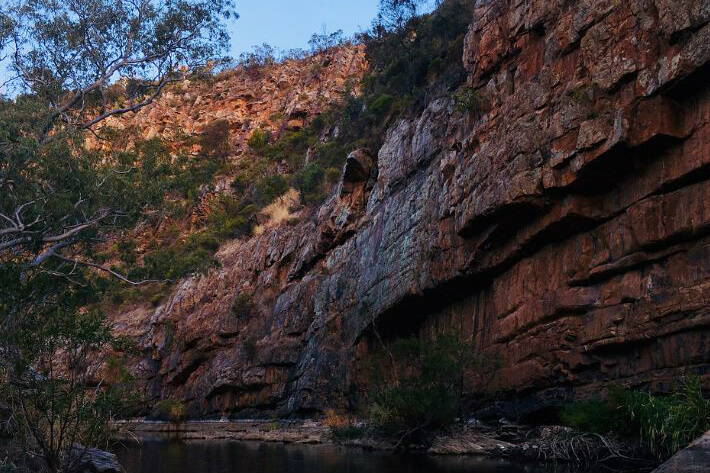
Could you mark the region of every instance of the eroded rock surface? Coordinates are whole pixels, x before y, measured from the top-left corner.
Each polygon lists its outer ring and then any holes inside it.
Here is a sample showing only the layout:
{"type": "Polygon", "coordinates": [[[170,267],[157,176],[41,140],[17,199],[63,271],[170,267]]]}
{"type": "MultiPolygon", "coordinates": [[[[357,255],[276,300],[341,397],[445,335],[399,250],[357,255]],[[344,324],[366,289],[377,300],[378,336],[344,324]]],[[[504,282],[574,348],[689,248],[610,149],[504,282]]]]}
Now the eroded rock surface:
{"type": "Polygon", "coordinates": [[[135,365],[154,396],[187,401],[193,416],[277,409],[283,413],[311,413],[329,406],[349,407],[358,396],[357,358],[367,351],[367,328],[375,319],[385,336],[453,329],[472,336],[480,350],[501,356],[503,367],[497,378],[499,386],[519,399],[507,408],[520,414],[545,404],[597,391],[612,381],[663,389],[689,368],[704,371],[710,366],[710,207],[710,96],[710,9],[704,0],[585,0],[574,2],[559,0],[477,0],[477,19],[468,33],[463,60],[469,72],[469,85],[478,89],[486,104],[480,115],[463,116],[446,96],[432,100],[420,116],[393,125],[376,157],[359,153],[349,157],[340,189],[315,215],[295,226],[280,226],[248,241],[233,241],[219,251],[222,268],[183,281],[158,309],[144,307],[113,316],[118,328],[137,337],[145,354],[135,365]],[[238,318],[229,309],[238,294],[250,294],[259,310],[238,318]]]}

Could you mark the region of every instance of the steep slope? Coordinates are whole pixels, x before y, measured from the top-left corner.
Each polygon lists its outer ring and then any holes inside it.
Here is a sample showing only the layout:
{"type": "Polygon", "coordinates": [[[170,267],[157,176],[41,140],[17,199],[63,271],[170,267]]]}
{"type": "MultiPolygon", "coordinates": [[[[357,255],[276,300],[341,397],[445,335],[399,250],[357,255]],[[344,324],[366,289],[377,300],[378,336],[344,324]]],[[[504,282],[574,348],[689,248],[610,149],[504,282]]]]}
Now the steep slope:
{"type": "MultiPolygon", "coordinates": [[[[692,367],[704,374],[710,362],[707,298],[710,285],[710,214],[703,203],[710,187],[710,6],[703,0],[643,0],[523,1],[478,0],[463,59],[483,107],[471,116],[456,110],[452,97],[433,98],[420,116],[400,120],[391,128],[376,158],[361,150],[348,158],[338,190],[312,218],[292,226],[282,225],[253,238],[226,244],[217,255],[223,267],[182,281],[157,310],[146,306],[113,314],[118,330],[136,337],[144,351],[136,367],[153,396],[187,401],[193,415],[249,412],[254,409],[306,414],[330,406],[353,407],[362,388],[357,375],[358,360],[371,344],[368,328],[375,321],[385,337],[453,330],[472,336],[480,350],[499,355],[503,364],[497,386],[511,396],[507,411],[522,414],[572,396],[598,390],[610,382],[649,383],[658,389],[692,367]]],[[[240,121],[250,117],[247,106],[240,121]]]]}

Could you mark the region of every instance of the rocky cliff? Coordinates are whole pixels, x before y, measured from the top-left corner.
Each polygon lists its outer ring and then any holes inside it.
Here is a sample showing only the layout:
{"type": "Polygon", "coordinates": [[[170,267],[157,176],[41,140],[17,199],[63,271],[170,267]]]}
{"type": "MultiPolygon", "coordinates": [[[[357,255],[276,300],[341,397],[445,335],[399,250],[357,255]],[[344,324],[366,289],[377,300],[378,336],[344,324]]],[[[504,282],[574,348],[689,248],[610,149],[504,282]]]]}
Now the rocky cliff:
{"type": "MultiPolygon", "coordinates": [[[[369,328],[375,321],[384,337],[455,330],[473,338],[480,350],[498,355],[503,360],[496,386],[510,396],[505,410],[522,414],[569,397],[595,392],[609,383],[650,384],[659,390],[689,368],[704,374],[710,364],[710,210],[703,203],[710,194],[710,2],[703,0],[515,0],[476,0],[476,18],[467,35],[464,58],[469,83],[481,97],[482,109],[474,115],[458,112],[450,96],[432,97],[422,115],[401,120],[391,127],[376,157],[360,150],[348,158],[338,190],[316,213],[295,225],[280,225],[248,240],[233,240],[218,251],[221,268],[181,281],[160,307],[140,306],[111,315],[119,331],[137,337],[143,352],[135,368],[153,396],[185,400],[194,416],[274,409],[283,413],[311,413],[329,406],[351,407],[358,395],[357,358],[368,352],[369,328]],[[250,310],[232,311],[237,296],[246,294],[254,303],[250,310]]],[[[216,97],[210,109],[222,110],[216,97]]],[[[214,93],[230,97],[229,88],[214,93]]]]}

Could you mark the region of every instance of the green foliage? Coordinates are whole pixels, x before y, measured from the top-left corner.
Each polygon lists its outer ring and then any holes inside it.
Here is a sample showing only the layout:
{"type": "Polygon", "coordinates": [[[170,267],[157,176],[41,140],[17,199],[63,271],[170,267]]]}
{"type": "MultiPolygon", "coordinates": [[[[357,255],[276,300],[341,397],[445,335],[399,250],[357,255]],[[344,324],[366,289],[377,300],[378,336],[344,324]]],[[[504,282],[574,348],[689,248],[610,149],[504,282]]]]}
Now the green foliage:
{"type": "Polygon", "coordinates": [[[330,435],[333,440],[337,442],[342,441],[359,439],[365,436],[366,430],[364,427],[352,425],[348,425],[344,426],[335,426],[330,428],[330,435]]]}
{"type": "Polygon", "coordinates": [[[630,426],[638,432],[641,438],[647,442],[654,453],[660,458],[668,457],[686,446],[698,437],[710,429],[710,402],[703,394],[699,378],[690,378],[682,381],[678,387],[677,391],[668,396],[658,396],[642,391],[624,391],[617,395],[621,411],[625,419],[630,420],[630,426]]]}
{"type": "Polygon", "coordinates": [[[391,108],[395,101],[394,97],[385,93],[383,93],[373,98],[373,99],[368,108],[370,112],[376,116],[382,116],[388,112],[391,108]]]}
{"type": "Polygon", "coordinates": [[[322,53],[341,45],[346,41],[342,30],[338,30],[332,33],[327,33],[325,30],[322,34],[314,33],[309,41],[309,45],[312,53],[322,53]]]}
{"type": "Polygon", "coordinates": [[[560,413],[560,419],[563,424],[582,432],[587,432],[600,434],[612,431],[616,428],[619,421],[619,412],[617,403],[612,400],[592,400],[569,404],[563,407],[560,413]]]}
{"type": "Polygon", "coordinates": [[[260,129],[256,129],[249,138],[247,142],[248,146],[254,151],[258,153],[263,153],[269,143],[270,137],[270,133],[266,130],[260,129]]]}
{"type": "Polygon", "coordinates": [[[408,103],[416,110],[423,106],[427,91],[441,86],[452,89],[459,85],[465,76],[462,63],[463,40],[473,17],[473,3],[467,0],[443,0],[433,14],[417,15],[420,0],[382,0],[378,20],[372,30],[364,35],[367,57],[371,69],[365,83],[365,96],[375,97],[380,94],[386,94],[408,103]]]}
{"type": "Polygon", "coordinates": [[[454,99],[454,105],[457,111],[471,115],[475,115],[480,113],[483,102],[480,92],[473,88],[468,86],[461,86],[456,92],[453,97],[454,99]]]}
{"type": "Polygon", "coordinates": [[[372,403],[371,416],[374,423],[388,432],[404,434],[403,441],[421,441],[423,432],[448,426],[453,422],[459,411],[466,375],[474,371],[480,373],[495,372],[495,361],[475,354],[472,344],[451,336],[439,336],[432,340],[422,340],[418,338],[398,339],[383,353],[373,358],[371,368],[373,390],[370,394],[372,403]]]}
{"type": "MultiPolygon", "coordinates": [[[[95,311],[78,310],[94,297],[91,293],[95,290],[86,279],[84,287],[76,287],[49,277],[37,276],[19,286],[0,301],[0,312],[14,317],[5,319],[0,327],[0,345],[5,355],[0,362],[0,402],[10,407],[14,416],[15,439],[22,442],[26,451],[42,458],[50,471],[63,471],[70,466],[64,452],[74,443],[105,448],[111,433],[109,420],[130,415],[138,401],[130,376],[115,370],[119,354],[127,347],[123,341],[113,336],[102,315],[95,311]],[[113,351],[115,360],[106,362],[108,375],[105,379],[89,368],[99,366],[107,351],[113,351]]],[[[17,277],[13,273],[21,269],[4,264],[0,271],[0,285],[17,277]]]]}
{"type": "Polygon", "coordinates": [[[264,206],[272,202],[277,198],[288,192],[288,183],[282,175],[278,174],[271,174],[262,178],[258,183],[255,190],[254,201],[264,206]]]}
{"type": "MultiPolygon", "coordinates": [[[[117,2],[113,0],[78,0],[70,2],[22,0],[4,3],[0,20],[0,44],[8,54],[9,76],[18,76],[15,100],[0,99],[0,319],[0,402],[9,405],[16,420],[16,437],[24,441],[24,453],[44,460],[47,471],[75,471],[74,456],[67,454],[74,443],[106,448],[110,418],[128,415],[131,393],[129,378],[112,359],[107,365],[111,381],[97,370],[105,353],[120,354],[126,343],[114,337],[98,310],[100,298],[116,286],[85,267],[99,268],[93,261],[108,261],[108,256],[96,254],[96,244],[113,238],[117,231],[133,228],[138,222],[171,214],[161,209],[187,199],[187,206],[194,204],[200,189],[223,165],[223,160],[173,156],[159,140],[141,141],[122,151],[120,132],[106,128],[106,136],[115,152],[84,146],[89,127],[99,136],[104,118],[149,105],[167,83],[221,58],[217,57],[229,45],[224,21],[234,13],[232,0],[187,0],[175,2],[117,2]],[[121,85],[112,84],[114,76],[123,78],[121,85]]],[[[165,263],[165,259],[183,256],[178,252],[154,255],[144,272],[182,273],[171,264],[198,266],[210,257],[215,247],[210,236],[181,242],[193,256],[193,262],[165,263]]],[[[225,125],[216,122],[206,130],[204,146],[213,158],[225,155],[225,125]]],[[[135,244],[117,244],[120,264],[131,267],[140,263],[135,244]]],[[[115,293],[115,301],[127,295],[115,293]]]]}
{"type": "Polygon", "coordinates": [[[568,95],[573,102],[579,105],[586,105],[590,104],[591,100],[590,90],[584,86],[575,87],[568,92],[568,95]]]}
{"type": "Polygon", "coordinates": [[[253,301],[252,297],[248,294],[242,293],[236,296],[232,304],[230,311],[233,316],[238,319],[247,319],[256,313],[257,308],[253,301]]]}
{"type": "Polygon", "coordinates": [[[89,91],[76,96],[76,101],[69,104],[89,105],[74,108],[81,118],[90,112],[110,88],[111,70],[128,79],[130,96],[136,98],[155,90],[154,78],[171,77],[183,67],[190,71],[203,67],[211,61],[219,61],[221,53],[228,48],[228,38],[224,21],[235,15],[233,2],[229,0],[192,0],[164,3],[152,0],[145,2],[116,2],[112,0],[80,0],[68,3],[49,0],[24,0],[5,4],[2,17],[10,20],[9,36],[16,38],[9,56],[14,59],[11,69],[20,75],[25,89],[31,91],[50,104],[65,104],[68,91],[83,90],[89,91]],[[88,35],[92,36],[90,41],[81,40],[88,35]]]}
{"type": "Polygon", "coordinates": [[[260,45],[253,46],[252,51],[240,54],[239,62],[247,71],[256,72],[260,69],[274,64],[278,61],[277,56],[277,52],[275,48],[267,43],[264,43],[260,45]]]}
{"type": "Polygon", "coordinates": [[[699,377],[692,377],[682,380],[673,393],[665,396],[655,395],[646,391],[614,389],[608,401],[597,400],[572,404],[564,407],[561,413],[561,421],[577,430],[599,433],[615,432],[625,437],[632,431],[645,442],[653,454],[660,459],[668,458],[710,429],[710,401],[704,397],[699,377]]]}
{"type": "Polygon", "coordinates": [[[179,401],[171,399],[166,399],[158,402],[154,407],[151,413],[150,418],[155,420],[168,421],[175,423],[186,421],[186,413],[187,413],[185,405],[179,401]]]}
{"type": "MultiPolygon", "coordinates": [[[[116,227],[131,228],[146,210],[162,203],[165,191],[181,190],[187,194],[193,193],[195,181],[213,173],[208,166],[190,166],[186,157],[179,157],[176,164],[155,139],[142,142],[129,152],[113,153],[84,147],[85,130],[113,115],[136,110],[151,103],[168,81],[178,80],[183,73],[219,60],[218,54],[229,46],[224,21],[234,13],[232,0],[188,0],[164,4],[151,0],[139,3],[104,0],[78,0],[69,4],[65,2],[20,0],[6,4],[0,22],[0,42],[7,46],[9,75],[17,76],[15,92],[21,92],[14,100],[0,99],[0,195],[0,211],[6,218],[0,219],[0,255],[22,255],[33,269],[61,259],[64,252],[79,256],[116,227]],[[123,77],[122,86],[110,83],[115,76],[123,77]],[[92,36],[91,41],[75,40],[92,36]]],[[[224,136],[223,127],[215,126],[207,129],[206,138],[224,136]]],[[[115,130],[107,129],[107,138],[113,142],[120,141],[115,130]]],[[[212,151],[217,152],[220,145],[214,144],[212,151]]]]}
{"type": "Polygon", "coordinates": [[[321,189],[321,185],[324,181],[325,173],[321,166],[317,163],[312,163],[294,175],[293,180],[294,187],[298,189],[302,194],[302,198],[305,203],[318,203],[323,200],[323,194],[321,189]]]}

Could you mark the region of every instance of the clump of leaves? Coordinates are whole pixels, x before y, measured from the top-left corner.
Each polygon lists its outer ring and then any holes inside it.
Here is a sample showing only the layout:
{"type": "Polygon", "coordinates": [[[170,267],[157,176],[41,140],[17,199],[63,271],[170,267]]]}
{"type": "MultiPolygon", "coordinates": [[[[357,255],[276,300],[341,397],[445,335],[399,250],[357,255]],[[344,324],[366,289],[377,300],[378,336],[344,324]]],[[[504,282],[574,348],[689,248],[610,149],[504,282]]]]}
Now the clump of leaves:
{"type": "MultiPolygon", "coordinates": [[[[138,400],[130,375],[116,367],[129,345],[114,335],[99,311],[79,309],[92,300],[95,289],[82,271],[74,276],[86,285],[77,287],[44,275],[34,276],[23,285],[16,285],[12,291],[3,291],[4,296],[0,302],[0,312],[14,314],[0,326],[0,346],[4,354],[0,362],[0,403],[9,407],[13,414],[13,435],[30,456],[43,459],[49,470],[71,466],[66,454],[74,443],[106,449],[111,434],[110,420],[130,416],[138,400]],[[101,371],[102,360],[106,359],[109,353],[114,353],[105,363],[106,371],[101,371]],[[16,308],[13,312],[4,312],[10,307],[16,308]]],[[[20,269],[4,263],[0,268],[0,288],[14,281],[13,273],[20,269]]]]}
{"type": "Polygon", "coordinates": [[[270,134],[267,130],[261,129],[256,129],[251,135],[247,141],[248,146],[254,151],[261,154],[269,143],[270,138],[270,134]]]}
{"type": "Polygon", "coordinates": [[[241,293],[235,297],[233,302],[231,306],[231,313],[235,318],[242,319],[247,319],[256,313],[256,306],[253,301],[252,297],[249,294],[241,293]]]}
{"type": "Polygon", "coordinates": [[[415,338],[398,339],[379,356],[374,357],[371,369],[373,386],[370,396],[372,402],[371,415],[373,423],[387,432],[401,436],[400,443],[418,443],[427,441],[427,432],[445,427],[451,424],[458,414],[467,376],[476,373],[494,373],[497,365],[495,360],[476,354],[471,342],[462,341],[455,337],[442,335],[430,340],[415,338]]]}
{"type": "Polygon", "coordinates": [[[463,52],[463,41],[473,17],[473,4],[467,0],[443,0],[432,13],[419,16],[422,0],[382,0],[378,19],[373,28],[363,36],[370,70],[364,84],[366,96],[373,97],[384,94],[398,98],[400,102],[409,104],[414,111],[419,110],[425,105],[428,92],[439,88],[454,89],[464,80],[465,74],[460,58],[463,52]]]}
{"type": "Polygon", "coordinates": [[[601,434],[610,432],[617,428],[620,418],[620,413],[618,404],[614,399],[604,400],[596,399],[592,400],[576,402],[562,407],[560,413],[560,419],[563,424],[582,432],[601,434]]]}
{"type": "Polygon", "coordinates": [[[619,388],[613,390],[607,401],[597,400],[574,403],[564,407],[561,412],[561,420],[567,425],[581,431],[597,433],[616,433],[625,437],[631,432],[635,432],[657,458],[662,459],[669,457],[710,429],[710,400],[705,398],[699,377],[691,377],[681,381],[673,393],[663,396],[640,390],[626,390],[619,388]]]}
{"type": "Polygon", "coordinates": [[[200,137],[199,142],[203,153],[207,156],[218,159],[226,159],[230,151],[229,139],[230,125],[229,121],[225,119],[218,119],[208,124],[200,137]]]}
{"type": "Polygon", "coordinates": [[[150,418],[155,420],[168,421],[175,423],[183,422],[186,418],[187,411],[183,402],[171,399],[166,399],[158,402],[154,407],[151,413],[150,418]]]}
{"type": "Polygon", "coordinates": [[[389,111],[396,100],[393,96],[385,93],[378,95],[372,99],[370,103],[368,108],[371,113],[377,116],[383,116],[389,111]]]}
{"type": "Polygon", "coordinates": [[[682,381],[675,392],[667,396],[659,396],[643,391],[624,391],[616,395],[623,415],[637,431],[642,439],[647,442],[653,453],[660,458],[668,457],[686,446],[698,437],[710,429],[710,401],[704,397],[699,377],[692,377],[682,381]]]}
{"type": "Polygon", "coordinates": [[[462,86],[457,90],[453,96],[455,109],[460,112],[471,115],[476,115],[480,113],[483,102],[482,96],[478,90],[468,86],[462,86]]]}

